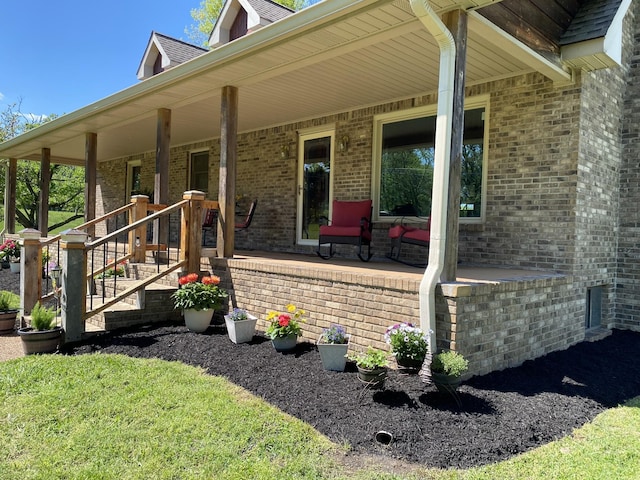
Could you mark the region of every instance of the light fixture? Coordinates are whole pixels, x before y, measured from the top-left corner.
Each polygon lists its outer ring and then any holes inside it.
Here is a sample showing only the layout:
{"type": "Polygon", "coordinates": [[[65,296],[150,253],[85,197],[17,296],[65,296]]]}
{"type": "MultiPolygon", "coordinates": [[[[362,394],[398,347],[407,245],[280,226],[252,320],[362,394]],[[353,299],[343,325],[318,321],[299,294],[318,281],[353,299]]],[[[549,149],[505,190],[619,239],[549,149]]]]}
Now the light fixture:
{"type": "Polygon", "coordinates": [[[282,159],[284,159],[289,158],[289,145],[287,144],[282,144],[280,148],[280,155],[282,159]]]}
{"type": "Polygon", "coordinates": [[[345,135],[343,136],[342,136],[338,143],[338,147],[340,152],[344,152],[348,151],[349,143],[350,141],[349,136],[345,135]]]}

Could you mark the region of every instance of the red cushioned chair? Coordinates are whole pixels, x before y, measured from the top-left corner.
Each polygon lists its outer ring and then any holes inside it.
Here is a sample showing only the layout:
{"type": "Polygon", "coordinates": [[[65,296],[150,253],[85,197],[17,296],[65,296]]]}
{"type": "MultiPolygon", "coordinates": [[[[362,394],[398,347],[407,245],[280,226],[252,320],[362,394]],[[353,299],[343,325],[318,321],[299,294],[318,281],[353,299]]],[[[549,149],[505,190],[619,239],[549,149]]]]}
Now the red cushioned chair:
{"type": "Polygon", "coordinates": [[[404,224],[391,226],[387,234],[391,240],[391,249],[387,257],[393,260],[413,266],[424,266],[424,264],[418,264],[409,262],[404,260],[400,257],[402,244],[411,244],[429,248],[430,238],[430,217],[427,218],[426,226],[423,229],[413,225],[404,224]]]}
{"type": "Polygon", "coordinates": [[[334,254],[334,244],[345,244],[356,245],[358,248],[358,257],[363,261],[369,261],[372,256],[371,250],[372,226],[371,220],[372,210],[372,200],[354,201],[342,201],[334,200],[330,225],[321,225],[319,232],[319,243],[317,253],[322,259],[330,259],[334,254]],[[321,250],[322,245],[329,244],[329,249],[327,254],[323,254],[321,250]],[[367,246],[367,255],[363,255],[363,246],[367,246]]]}

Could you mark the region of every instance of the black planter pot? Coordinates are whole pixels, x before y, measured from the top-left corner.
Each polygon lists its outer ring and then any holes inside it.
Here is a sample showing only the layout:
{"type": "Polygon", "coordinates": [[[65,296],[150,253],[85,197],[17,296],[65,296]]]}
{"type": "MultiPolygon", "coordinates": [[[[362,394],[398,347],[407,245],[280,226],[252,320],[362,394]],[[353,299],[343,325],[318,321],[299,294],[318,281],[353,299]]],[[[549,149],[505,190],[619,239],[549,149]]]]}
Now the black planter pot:
{"type": "Polygon", "coordinates": [[[368,387],[372,389],[383,389],[387,375],[387,368],[383,367],[372,369],[366,369],[361,367],[357,367],[358,373],[358,379],[368,387]]]}
{"type": "Polygon", "coordinates": [[[431,377],[432,381],[436,387],[440,392],[453,394],[457,389],[461,382],[460,377],[456,376],[449,375],[442,373],[435,372],[431,372],[431,377]]]}
{"type": "Polygon", "coordinates": [[[18,330],[18,335],[22,338],[23,351],[25,355],[44,353],[52,353],[58,350],[61,345],[64,331],[62,327],[57,326],[52,329],[40,331],[34,329],[30,327],[22,328],[18,330]]]}

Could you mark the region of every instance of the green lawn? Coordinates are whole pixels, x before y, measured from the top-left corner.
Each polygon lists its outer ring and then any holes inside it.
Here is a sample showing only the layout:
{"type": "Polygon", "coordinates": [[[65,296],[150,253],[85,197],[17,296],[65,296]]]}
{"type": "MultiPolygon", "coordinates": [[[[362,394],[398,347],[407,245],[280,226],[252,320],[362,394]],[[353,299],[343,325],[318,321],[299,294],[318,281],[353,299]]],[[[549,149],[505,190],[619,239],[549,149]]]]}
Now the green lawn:
{"type": "MultiPolygon", "coordinates": [[[[70,217],[72,214],[68,212],[49,211],[49,225],[54,225],[62,221],[66,218],[70,217]]],[[[85,222],[82,218],[73,221],[49,233],[49,235],[54,235],[59,233],[67,229],[73,228],[85,222]]],[[[16,221],[16,233],[20,232],[25,227],[20,224],[16,221]]],[[[0,220],[0,232],[4,227],[4,220],[0,220]]],[[[1,217],[4,219],[4,216],[1,217]]]]}
{"type": "Polygon", "coordinates": [[[33,356],[0,363],[0,443],[4,451],[0,458],[0,476],[3,480],[26,479],[338,479],[540,479],[625,479],[640,478],[640,396],[626,406],[608,410],[569,437],[503,463],[466,471],[424,469],[384,460],[376,467],[374,459],[363,462],[343,455],[347,446],[333,444],[307,424],[287,415],[222,378],[206,375],[203,370],[176,362],[136,359],[122,356],[97,354],[82,356],[33,356]],[[381,469],[396,472],[384,474],[381,469]]]}

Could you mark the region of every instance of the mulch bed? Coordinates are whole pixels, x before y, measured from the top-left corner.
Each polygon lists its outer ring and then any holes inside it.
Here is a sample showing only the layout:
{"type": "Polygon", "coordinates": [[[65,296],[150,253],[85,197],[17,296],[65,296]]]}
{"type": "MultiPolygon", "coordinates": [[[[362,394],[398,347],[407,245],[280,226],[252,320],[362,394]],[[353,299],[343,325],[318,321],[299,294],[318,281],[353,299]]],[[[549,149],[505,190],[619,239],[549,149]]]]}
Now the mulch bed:
{"type": "Polygon", "coordinates": [[[69,347],[66,353],[81,354],[94,352],[119,353],[135,357],[175,360],[206,369],[210,374],[223,376],[288,413],[306,422],[336,442],[346,442],[355,454],[389,457],[433,467],[456,467],[465,468],[501,461],[567,435],[602,412],[640,394],[640,333],[615,330],[611,336],[596,342],[585,342],[513,368],[468,380],[459,389],[461,408],[451,397],[423,384],[417,376],[391,371],[384,391],[375,391],[364,388],[357,378],[354,365],[348,363],[345,373],[323,371],[317,349],[311,343],[299,342],[294,353],[276,353],[268,339],[258,334],[250,344],[235,345],[227,338],[225,326],[213,326],[204,334],[191,333],[183,326],[165,325],[101,335],[83,344],[69,347]],[[388,446],[374,440],[378,431],[389,431],[394,437],[388,446]]]}

